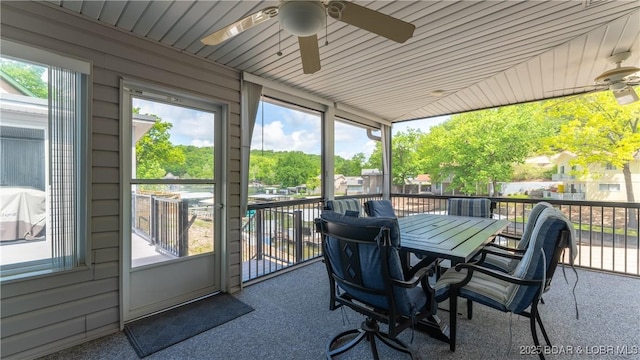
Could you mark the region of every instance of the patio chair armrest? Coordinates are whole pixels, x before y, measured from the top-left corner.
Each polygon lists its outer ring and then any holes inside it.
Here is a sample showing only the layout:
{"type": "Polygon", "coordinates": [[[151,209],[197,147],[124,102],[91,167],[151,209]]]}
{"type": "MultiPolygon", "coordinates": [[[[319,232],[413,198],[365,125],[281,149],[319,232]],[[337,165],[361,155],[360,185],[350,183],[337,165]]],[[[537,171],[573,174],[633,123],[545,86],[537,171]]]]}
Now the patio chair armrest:
{"type": "Polygon", "coordinates": [[[531,286],[541,285],[543,280],[530,279],[524,279],[512,276],[512,275],[495,270],[476,265],[475,263],[462,263],[455,265],[454,269],[457,271],[464,269],[466,269],[468,273],[464,280],[460,283],[462,287],[470,280],[473,275],[473,272],[476,271],[495,278],[501,280],[518,285],[531,286]]]}
{"type": "Polygon", "coordinates": [[[522,254],[527,250],[523,249],[518,249],[504,246],[493,243],[490,243],[485,246],[485,250],[487,248],[495,248],[501,250],[507,251],[515,253],[520,253],[522,254]]]}
{"type": "Polygon", "coordinates": [[[483,265],[487,258],[488,253],[489,254],[506,258],[515,259],[521,259],[523,255],[518,253],[501,251],[496,251],[489,249],[485,248],[481,249],[480,252],[480,258],[472,263],[479,265],[483,265]]]}
{"type": "Polygon", "coordinates": [[[521,236],[514,235],[509,233],[500,233],[496,235],[498,236],[496,237],[502,237],[511,239],[516,240],[520,240],[521,238],[521,236]]]}
{"type": "Polygon", "coordinates": [[[430,273],[432,267],[428,266],[419,269],[413,276],[413,277],[407,280],[403,280],[391,279],[394,284],[406,288],[412,288],[417,286],[421,281],[424,278],[430,273]]]}
{"type": "Polygon", "coordinates": [[[483,258],[487,255],[489,254],[502,257],[513,259],[522,259],[524,253],[522,252],[515,252],[507,251],[509,252],[499,251],[495,251],[490,249],[486,249],[486,248],[481,250],[481,254],[483,254],[483,258]]]}

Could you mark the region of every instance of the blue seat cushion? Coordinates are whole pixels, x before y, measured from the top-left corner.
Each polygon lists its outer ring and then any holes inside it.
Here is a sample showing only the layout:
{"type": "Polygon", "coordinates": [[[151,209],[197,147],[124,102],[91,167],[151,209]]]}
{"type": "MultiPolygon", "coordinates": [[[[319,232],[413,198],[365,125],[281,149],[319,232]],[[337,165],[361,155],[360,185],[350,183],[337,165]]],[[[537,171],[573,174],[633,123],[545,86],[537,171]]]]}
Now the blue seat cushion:
{"type": "MultiPolygon", "coordinates": [[[[382,217],[352,217],[332,212],[323,212],[321,218],[331,222],[346,225],[355,228],[360,227],[389,227],[392,246],[387,255],[389,275],[392,279],[404,280],[398,249],[400,241],[397,219],[382,217]]],[[[379,290],[385,289],[382,273],[381,249],[376,238],[371,240],[371,244],[358,244],[359,262],[362,269],[361,273],[363,285],[367,288],[379,290]]],[[[427,303],[426,293],[419,287],[410,289],[394,286],[393,290],[394,300],[396,304],[396,311],[404,315],[409,316],[423,310],[427,303]]],[[[360,290],[338,281],[338,286],[354,298],[380,309],[389,310],[389,306],[386,295],[377,295],[360,290]]],[[[341,248],[338,240],[329,236],[326,240],[327,252],[333,272],[341,278],[345,278],[343,270],[339,265],[345,249],[341,248]]]]}
{"type": "Polygon", "coordinates": [[[365,212],[366,212],[368,216],[379,217],[397,217],[393,208],[392,203],[388,200],[370,200],[364,203],[365,212]]]}

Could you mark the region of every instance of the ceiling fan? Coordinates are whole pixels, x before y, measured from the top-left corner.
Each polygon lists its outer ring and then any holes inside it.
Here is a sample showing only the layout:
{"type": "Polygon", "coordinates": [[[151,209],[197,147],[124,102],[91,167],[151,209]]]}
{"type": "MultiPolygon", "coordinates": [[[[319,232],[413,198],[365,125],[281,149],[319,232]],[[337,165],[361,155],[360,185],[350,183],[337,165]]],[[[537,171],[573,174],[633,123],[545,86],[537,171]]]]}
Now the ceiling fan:
{"type": "Polygon", "coordinates": [[[414,25],[374,10],[346,1],[302,1],[291,0],[280,2],[279,6],[270,6],[237,21],[201,39],[205,45],[217,45],[233,37],[250,28],[276,17],[285,31],[298,37],[299,46],[304,74],[310,74],[314,73],[321,69],[317,34],[326,24],[327,15],[335,19],[390,39],[399,43],[403,43],[412,37],[415,29],[414,25]]]}
{"type": "Polygon", "coordinates": [[[597,76],[594,80],[594,84],[577,88],[593,88],[592,92],[607,89],[611,90],[619,104],[625,105],[639,100],[638,96],[633,88],[636,85],[640,85],[640,68],[629,66],[621,66],[622,62],[630,57],[631,53],[627,51],[610,56],[607,61],[617,65],[614,69],[608,70],[597,76]]]}

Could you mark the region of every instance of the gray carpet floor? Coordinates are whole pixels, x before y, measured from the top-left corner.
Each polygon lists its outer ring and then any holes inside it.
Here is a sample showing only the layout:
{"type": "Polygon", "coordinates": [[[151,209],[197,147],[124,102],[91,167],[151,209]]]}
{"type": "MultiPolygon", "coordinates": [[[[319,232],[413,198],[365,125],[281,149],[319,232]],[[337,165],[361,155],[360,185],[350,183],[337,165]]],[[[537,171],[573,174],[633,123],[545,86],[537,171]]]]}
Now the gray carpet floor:
{"type": "MultiPolygon", "coordinates": [[[[145,359],[323,359],[326,342],[339,332],[359,326],[363,318],[353,311],[329,310],[327,273],[323,263],[317,262],[248,287],[234,296],[256,309],[250,313],[156,353],[145,359]]],[[[540,313],[556,351],[564,354],[547,356],[548,359],[640,359],[640,279],[578,269],[579,279],[576,294],[581,318],[577,319],[571,290],[576,276],[569,268],[566,272],[569,284],[565,283],[560,267],[555,275],[552,288],[544,297],[546,304],[540,306],[540,313]]],[[[494,310],[475,303],[473,320],[467,320],[465,316],[458,316],[458,338],[456,352],[450,352],[448,345],[416,331],[411,345],[423,359],[505,359],[526,358],[537,359],[537,355],[526,355],[532,344],[528,319],[494,310]]],[[[117,333],[48,356],[43,359],[138,359],[136,354],[123,333],[117,333]]],[[[371,359],[368,344],[364,341],[355,349],[338,357],[344,359],[371,359]]],[[[403,359],[408,357],[393,351],[380,344],[379,348],[382,359],[403,359]]],[[[409,328],[399,337],[409,343],[413,333],[409,328]]],[[[449,316],[444,311],[440,316],[449,316]]]]}

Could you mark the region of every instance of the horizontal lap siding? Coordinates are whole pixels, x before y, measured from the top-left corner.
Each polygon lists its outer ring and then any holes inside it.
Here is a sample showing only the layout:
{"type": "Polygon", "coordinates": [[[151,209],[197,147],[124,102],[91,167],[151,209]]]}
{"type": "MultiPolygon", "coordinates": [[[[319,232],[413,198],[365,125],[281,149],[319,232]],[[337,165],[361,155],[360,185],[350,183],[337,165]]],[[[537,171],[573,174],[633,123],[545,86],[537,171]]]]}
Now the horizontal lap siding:
{"type": "Polygon", "coordinates": [[[239,172],[240,134],[240,75],[237,71],[186,55],[159,44],[72,15],[62,10],[43,3],[2,1],[0,34],[4,38],[59,52],[64,55],[92,61],[91,142],[91,184],[88,194],[91,257],[90,266],[52,275],[2,284],[0,296],[2,301],[1,311],[2,333],[1,358],[32,358],[95,338],[119,330],[120,258],[121,251],[120,206],[120,98],[119,85],[122,78],[136,79],[192,93],[225,104],[228,110],[227,117],[228,140],[227,187],[230,191],[227,201],[227,233],[223,235],[227,244],[227,291],[240,290],[239,172]]]}

